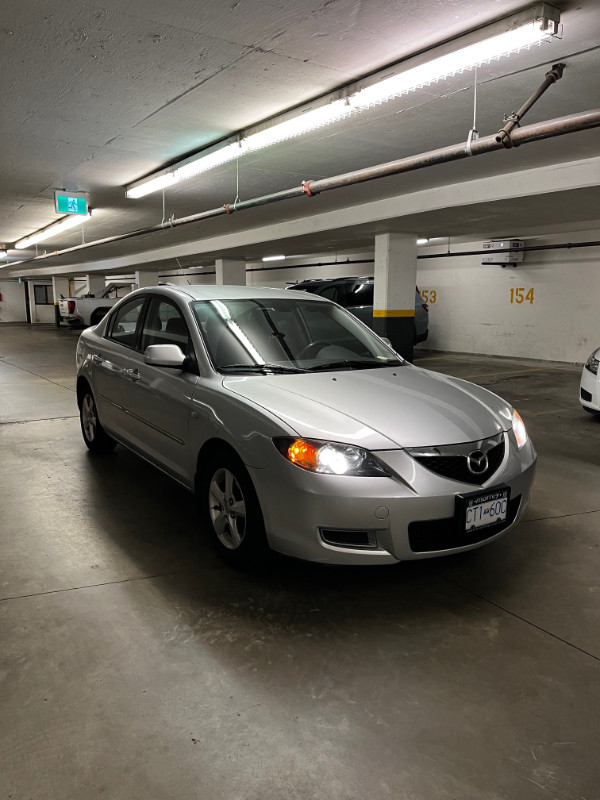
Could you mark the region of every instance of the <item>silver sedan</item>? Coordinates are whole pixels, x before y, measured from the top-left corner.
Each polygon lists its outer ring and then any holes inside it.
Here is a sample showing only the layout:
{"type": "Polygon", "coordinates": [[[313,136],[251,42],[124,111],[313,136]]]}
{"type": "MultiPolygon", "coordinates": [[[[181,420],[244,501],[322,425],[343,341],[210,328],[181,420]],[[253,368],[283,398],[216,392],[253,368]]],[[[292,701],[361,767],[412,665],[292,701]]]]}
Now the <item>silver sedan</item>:
{"type": "Polygon", "coordinates": [[[345,310],[318,296],[261,288],[189,286],[142,289],[127,295],[101,322],[81,335],[77,351],[77,393],[84,442],[95,453],[109,452],[120,442],[196,493],[204,525],[224,559],[243,566],[264,560],[270,550],[328,564],[385,564],[469,550],[496,539],[519,521],[528,505],[537,456],[519,414],[503,399],[473,384],[415,367],[402,359],[390,346],[345,310]]]}

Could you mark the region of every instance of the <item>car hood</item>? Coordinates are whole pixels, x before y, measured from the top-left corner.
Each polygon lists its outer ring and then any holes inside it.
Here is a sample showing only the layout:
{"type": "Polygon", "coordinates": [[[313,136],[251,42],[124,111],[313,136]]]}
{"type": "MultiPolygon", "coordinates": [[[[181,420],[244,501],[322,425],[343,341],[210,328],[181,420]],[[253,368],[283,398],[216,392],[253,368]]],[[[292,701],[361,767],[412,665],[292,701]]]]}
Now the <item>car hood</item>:
{"type": "Polygon", "coordinates": [[[227,376],[223,381],[224,387],[261,406],[279,418],[301,437],[349,442],[372,449],[450,444],[474,441],[492,436],[511,427],[511,408],[505,401],[488,391],[470,383],[411,366],[385,368],[285,375],[227,376]]]}

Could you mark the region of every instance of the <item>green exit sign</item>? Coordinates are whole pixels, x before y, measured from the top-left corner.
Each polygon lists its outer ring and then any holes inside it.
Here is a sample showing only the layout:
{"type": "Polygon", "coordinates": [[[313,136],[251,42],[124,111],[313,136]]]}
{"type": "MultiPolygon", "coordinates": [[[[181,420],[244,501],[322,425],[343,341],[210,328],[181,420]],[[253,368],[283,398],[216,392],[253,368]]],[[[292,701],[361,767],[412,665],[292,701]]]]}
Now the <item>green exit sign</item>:
{"type": "Polygon", "coordinates": [[[57,213],[66,214],[74,214],[85,215],[88,213],[87,200],[87,196],[85,193],[71,192],[63,190],[55,190],[55,209],[57,213]]]}

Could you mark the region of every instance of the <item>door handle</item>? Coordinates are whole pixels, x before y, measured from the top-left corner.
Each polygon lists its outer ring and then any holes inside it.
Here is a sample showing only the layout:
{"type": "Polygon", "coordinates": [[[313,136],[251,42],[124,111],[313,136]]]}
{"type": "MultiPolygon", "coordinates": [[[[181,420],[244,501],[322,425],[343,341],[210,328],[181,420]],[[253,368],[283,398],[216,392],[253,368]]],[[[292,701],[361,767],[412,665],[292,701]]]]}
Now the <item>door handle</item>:
{"type": "Polygon", "coordinates": [[[99,364],[103,363],[103,359],[100,354],[97,353],[92,355],[92,360],[95,364],[99,365],[99,364]]]}
{"type": "Polygon", "coordinates": [[[135,369],[129,369],[125,370],[125,374],[133,381],[135,382],[140,380],[141,376],[138,369],[137,368],[135,369]]]}

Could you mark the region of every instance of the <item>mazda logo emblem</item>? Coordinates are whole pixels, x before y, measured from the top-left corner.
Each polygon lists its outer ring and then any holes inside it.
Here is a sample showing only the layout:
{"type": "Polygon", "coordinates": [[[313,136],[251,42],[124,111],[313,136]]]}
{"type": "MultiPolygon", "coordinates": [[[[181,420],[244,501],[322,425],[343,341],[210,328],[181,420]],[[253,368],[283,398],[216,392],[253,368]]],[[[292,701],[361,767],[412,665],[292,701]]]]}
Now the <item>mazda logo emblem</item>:
{"type": "Polygon", "coordinates": [[[479,475],[483,474],[488,469],[489,463],[487,454],[481,450],[475,450],[467,455],[467,467],[472,474],[479,475]]]}

